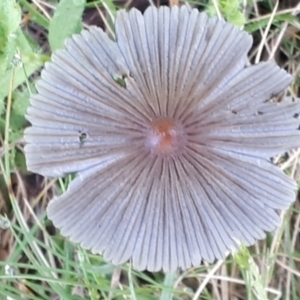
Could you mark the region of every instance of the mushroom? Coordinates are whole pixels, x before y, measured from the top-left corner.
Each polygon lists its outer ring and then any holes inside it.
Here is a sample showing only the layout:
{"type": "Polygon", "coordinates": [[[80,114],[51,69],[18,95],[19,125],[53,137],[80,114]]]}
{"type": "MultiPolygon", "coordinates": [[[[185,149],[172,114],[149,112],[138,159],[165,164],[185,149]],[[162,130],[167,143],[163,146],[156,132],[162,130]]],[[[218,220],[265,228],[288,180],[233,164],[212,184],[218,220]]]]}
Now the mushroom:
{"type": "Polygon", "coordinates": [[[250,245],[265,237],[265,232],[274,230],[280,223],[279,210],[286,210],[295,199],[296,183],[270,161],[271,157],[298,146],[300,142],[299,120],[295,117],[300,111],[300,102],[275,104],[270,99],[284,90],[292,82],[292,77],[272,61],[248,65],[247,54],[252,44],[252,37],[245,32],[222,20],[211,18],[195,9],[175,7],[147,8],[144,14],[135,9],[118,11],[115,27],[116,40],[111,40],[101,28],[92,27],[67,39],[64,50],[56,51],[43,71],[37,86],[38,93],[31,97],[27,118],[33,125],[25,130],[25,152],[28,169],[45,176],[63,176],[76,171],[77,175],[66,192],[50,201],[47,210],[48,216],[65,237],[94,253],[101,253],[105,259],[115,264],[121,264],[129,260],[137,270],[169,271],[197,266],[204,260],[209,262],[224,258],[225,254],[237,248],[239,243],[250,245]]]}

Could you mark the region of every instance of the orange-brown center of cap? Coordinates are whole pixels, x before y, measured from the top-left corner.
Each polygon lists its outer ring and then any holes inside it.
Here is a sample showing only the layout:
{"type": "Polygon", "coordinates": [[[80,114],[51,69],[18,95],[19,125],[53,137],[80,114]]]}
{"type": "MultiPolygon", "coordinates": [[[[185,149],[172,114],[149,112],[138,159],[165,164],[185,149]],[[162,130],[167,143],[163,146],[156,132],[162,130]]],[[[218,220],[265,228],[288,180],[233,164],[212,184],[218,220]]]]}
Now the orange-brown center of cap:
{"type": "Polygon", "coordinates": [[[160,154],[174,154],[178,152],[182,148],[183,144],[183,132],[181,127],[178,123],[171,119],[166,118],[162,118],[153,121],[147,134],[146,145],[150,148],[153,153],[160,154]]]}

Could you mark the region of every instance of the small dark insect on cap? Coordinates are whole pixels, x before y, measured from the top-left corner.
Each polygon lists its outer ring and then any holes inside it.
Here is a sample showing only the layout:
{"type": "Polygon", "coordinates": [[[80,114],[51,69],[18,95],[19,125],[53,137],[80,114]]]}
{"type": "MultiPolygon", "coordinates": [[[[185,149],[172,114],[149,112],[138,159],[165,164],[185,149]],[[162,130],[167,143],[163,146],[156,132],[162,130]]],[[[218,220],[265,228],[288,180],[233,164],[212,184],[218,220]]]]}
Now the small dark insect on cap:
{"type": "Polygon", "coordinates": [[[277,211],[288,208],[295,198],[296,183],[270,162],[270,158],[300,145],[299,119],[293,117],[300,112],[300,102],[275,104],[267,100],[281,92],[291,83],[292,77],[271,61],[247,66],[247,54],[252,44],[251,36],[228,23],[183,6],[179,7],[149,7],[143,15],[135,9],[118,11],[115,25],[116,41],[111,40],[101,29],[92,27],[66,40],[66,49],[55,52],[51,62],[47,64],[37,85],[38,93],[31,97],[27,118],[33,125],[25,131],[27,165],[29,170],[47,176],[61,176],[74,172],[79,173],[66,192],[50,201],[47,211],[49,217],[64,236],[95,253],[101,253],[105,259],[117,264],[131,260],[136,270],[167,271],[199,265],[203,259],[209,262],[224,258],[225,253],[237,248],[239,242],[250,245],[265,237],[265,232],[274,230],[280,221],[277,211]]]}

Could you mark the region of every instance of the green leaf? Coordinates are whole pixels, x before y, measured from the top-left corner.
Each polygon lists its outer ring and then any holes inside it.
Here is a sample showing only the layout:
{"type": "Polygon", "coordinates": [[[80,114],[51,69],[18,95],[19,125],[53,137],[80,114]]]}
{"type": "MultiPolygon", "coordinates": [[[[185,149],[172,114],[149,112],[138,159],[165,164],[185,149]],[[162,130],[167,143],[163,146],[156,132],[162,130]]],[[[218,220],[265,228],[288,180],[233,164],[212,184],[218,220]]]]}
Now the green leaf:
{"type": "MultiPolygon", "coordinates": [[[[12,96],[13,100],[11,112],[10,123],[10,127],[11,131],[10,136],[10,142],[14,142],[21,138],[23,135],[23,129],[27,121],[26,122],[25,116],[29,103],[30,93],[28,89],[24,87],[24,90],[17,89],[14,91],[12,96]]],[[[31,82],[30,87],[31,92],[35,92],[34,84],[32,83],[31,82]]]]}
{"type": "MultiPolygon", "coordinates": [[[[16,115],[24,116],[27,110],[28,104],[29,106],[29,101],[30,93],[28,89],[27,88],[23,91],[17,90],[14,91],[13,96],[12,112],[16,115]]],[[[32,84],[31,83],[30,88],[33,88],[32,84]]]]}
{"type": "Polygon", "coordinates": [[[31,3],[28,3],[28,0],[19,0],[19,1],[23,8],[25,8],[28,13],[30,13],[32,17],[31,16],[31,21],[35,22],[45,28],[48,29],[49,25],[49,20],[41,13],[39,11],[35,5],[31,3]]]}
{"type": "Polygon", "coordinates": [[[250,253],[248,248],[242,244],[240,244],[239,249],[240,251],[234,254],[233,256],[235,261],[239,266],[244,278],[246,282],[246,286],[251,288],[252,291],[255,296],[255,299],[267,300],[268,299],[266,290],[265,289],[263,283],[262,277],[259,269],[253,258],[250,253]]]}
{"type": "Polygon", "coordinates": [[[82,28],[81,20],[85,5],[87,0],[61,0],[57,6],[56,10],[52,19],[49,26],[49,41],[52,51],[62,48],[64,48],[64,43],[65,39],[71,36],[72,34],[80,32],[82,28]]]}
{"type": "MultiPolygon", "coordinates": [[[[20,66],[15,67],[15,73],[14,77],[13,90],[21,84],[26,80],[26,76],[24,72],[24,68],[26,71],[27,76],[30,76],[42,66],[44,62],[42,56],[37,54],[33,54],[25,55],[24,53],[23,57],[23,61],[24,65],[22,67],[20,66]]],[[[10,82],[12,71],[13,70],[7,70],[0,78],[0,106],[4,99],[9,93],[10,82]]]]}
{"type": "Polygon", "coordinates": [[[239,252],[237,252],[233,255],[234,257],[234,259],[241,269],[246,270],[248,270],[250,267],[249,260],[251,257],[249,250],[245,246],[241,244],[239,250],[239,252]]]}
{"type": "MultiPolygon", "coordinates": [[[[17,26],[13,34],[13,45],[11,39],[8,46],[1,48],[1,42],[0,44],[0,115],[2,115],[4,111],[5,104],[4,99],[8,96],[10,87],[10,81],[12,77],[13,67],[15,71],[13,86],[13,90],[25,81],[26,81],[27,75],[30,76],[34,72],[39,69],[48,58],[47,56],[42,55],[33,53],[32,49],[23,33],[20,28],[16,23],[10,26],[17,26]],[[1,49],[5,52],[5,54],[1,53],[1,49]],[[18,62],[21,62],[20,57],[22,61],[18,66],[18,62]],[[15,62],[17,66],[13,65],[15,62]],[[24,69],[27,73],[25,75],[24,69]],[[1,61],[2,63],[2,69],[1,66],[1,61]],[[20,56],[16,55],[19,54],[20,56]]],[[[1,6],[3,4],[0,0],[1,6]]],[[[3,12],[3,9],[0,13],[3,12]]]]}
{"type": "MultiPolygon", "coordinates": [[[[251,33],[261,28],[265,28],[269,22],[269,18],[271,18],[269,16],[265,18],[263,16],[259,21],[251,22],[251,19],[245,27],[245,30],[249,33],[251,33]]],[[[272,23],[276,25],[277,24],[280,22],[284,22],[283,21],[291,23],[296,23],[297,21],[297,17],[288,13],[286,14],[281,14],[275,15],[275,16],[272,23]]]]}
{"type": "MultiPolygon", "coordinates": [[[[246,21],[246,19],[242,12],[240,11],[242,2],[241,0],[219,0],[218,3],[221,13],[225,18],[227,20],[234,25],[240,27],[244,25],[246,21]]],[[[207,5],[206,11],[210,16],[215,15],[216,15],[216,10],[213,1],[210,1],[208,7],[207,5]]]]}
{"type": "Polygon", "coordinates": [[[0,3],[0,74],[6,70],[9,65],[15,53],[16,47],[16,35],[15,33],[19,26],[21,19],[21,10],[18,4],[13,0],[1,0],[0,3]]]}
{"type": "Polygon", "coordinates": [[[243,26],[246,22],[246,19],[242,12],[236,11],[234,14],[230,15],[228,15],[227,20],[234,25],[239,27],[243,26]]]}
{"type": "Polygon", "coordinates": [[[40,68],[50,58],[47,56],[33,53],[31,48],[27,40],[22,32],[20,28],[16,32],[16,41],[17,49],[20,49],[20,53],[22,61],[22,65],[13,66],[2,73],[0,77],[0,114],[3,113],[4,103],[4,98],[8,96],[9,92],[11,76],[13,71],[12,68],[14,66],[15,70],[13,86],[13,90],[21,84],[26,81],[27,75],[28,77],[40,68]],[[24,69],[26,72],[25,74],[24,69]]]}
{"type": "Polygon", "coordinates": [[[15,154],[15,167],[20,171],[23,173],[27,173],[28,172],[26,166],[26,162],[24,154],[18,150],[17,150],[15,154]]]}
{"type": "MultiPolygon", "coordinates": [[[[9,143],[13,143],[17,141],[22,138],[24,128],[27,122],[25,116],[29,102],[30,93],[27,87],[23,86],[21,92],[21,89],[16,89],[12,94],[12,104],[10,118],[10,122],[9,126],[10,128],[9,139],[9,143]]],[[[5,127],[5,119],[0,117],[0,130],[2,135],[4,135],[5,127]]],[[[35,89],[33,83],[30,83],[30,90],[35,92],[35,89]]]]}

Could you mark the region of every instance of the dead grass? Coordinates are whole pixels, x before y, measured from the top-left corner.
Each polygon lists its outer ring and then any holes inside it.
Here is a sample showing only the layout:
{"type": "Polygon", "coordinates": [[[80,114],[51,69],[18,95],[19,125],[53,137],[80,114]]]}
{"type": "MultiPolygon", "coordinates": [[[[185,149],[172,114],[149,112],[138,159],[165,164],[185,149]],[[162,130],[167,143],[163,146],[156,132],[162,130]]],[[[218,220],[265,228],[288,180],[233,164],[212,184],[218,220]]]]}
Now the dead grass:
{"type": "MultiPolygon", "coordinates": [[[[204,264],[202,267],[164,276],[160,273],[137,272],[131,269],[130,265],[125,265],[121,268],[116,268],[102,260],[101,256],[95,256],[62,239],[45,217],[45,208],[52,195],[65,188],[70,178],[63,180],[50,180],[37,175],[25,173],[7,160],[8,152],[16,148],[22,153],[23,139],[5,146],[3,135],[0,151],[1,158],[0,201],[0,209],[4,217],[0,223],[0,279],[0,299],[159,299],[214,299],[218,300],[245,299],[300,299],[300,203],[298,199],[288,211],[282,214],[282,223],[278,230],[251,248],[249,253],[243,252],[242,263],[230,255],[225,261],[219,261],[212,265],[204,264]]],[[[296,1],[245,1],[243,11],[247,18],[246,27],[261,22],[266,25],[253,32],[255,44],[249,55],[251,61],[256,63],[262,60],[275,59],[280,66],[284,68],[295,77],[296,81],[288,90],[288,95],[299,98],[300,58],[300,4],[296,1]],[[289,15],[298,16],[297,20],[276,21],[277,16],[289,15]]],[[[109,32],[114,33],[110,27],[112,14],[106,1],[100,9],[97,5],[86,9],[83,21],[85,25],[95,24],[105,27],[109,32]]],[[[45,53],[49,52],[47,41],[47,30],[31,20],[32,16],[20,2],[24,10],[22,26],[24,31],[28,32],[45,53]]],[[[300,173],[299,148],[274,158],[274,162],[299,183],[300,173]]],[[[32,0],[31,5],[44,17],[49,20],[55,8],[55,1],[32,0]]],[[[124,3],[118,2],[119,7],[137,7],[144,11],[148,1],[130,0],[124,3]]],[[[178,5],[178,0],[170,0],[169,5],[178,5]]]]}

